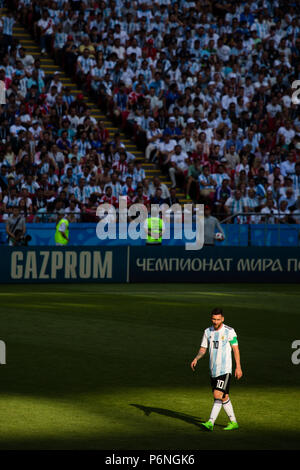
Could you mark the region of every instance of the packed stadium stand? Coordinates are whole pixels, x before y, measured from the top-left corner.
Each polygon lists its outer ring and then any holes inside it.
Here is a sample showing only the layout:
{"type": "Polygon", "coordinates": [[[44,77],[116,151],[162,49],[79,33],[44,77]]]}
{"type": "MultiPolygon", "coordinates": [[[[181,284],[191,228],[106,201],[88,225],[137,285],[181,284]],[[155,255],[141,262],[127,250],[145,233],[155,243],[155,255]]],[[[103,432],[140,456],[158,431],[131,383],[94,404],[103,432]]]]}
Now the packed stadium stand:
{"type": "Polygon", "coordinates": [[[4,3],[0,19],[0,99],[0,176],[1,220],[6,221],[15,205],[20,207],[28,222],[55,221],[57,212],[63,208],[70,213],[71,221],[95,221],[96,207],[105,201],[117,206],[119,195],[127,196],[128,203],[142,202],[149,208],[151,203],[208,203],[220,220],[242,223],[300,223],[299,205],[300,171],[300,126],[297,90],[291,86],[300,78],[300,42],[299,3],[284,1],[177,1],[167,0],[147,1],[101,0],[15,0],[4,3]]]}

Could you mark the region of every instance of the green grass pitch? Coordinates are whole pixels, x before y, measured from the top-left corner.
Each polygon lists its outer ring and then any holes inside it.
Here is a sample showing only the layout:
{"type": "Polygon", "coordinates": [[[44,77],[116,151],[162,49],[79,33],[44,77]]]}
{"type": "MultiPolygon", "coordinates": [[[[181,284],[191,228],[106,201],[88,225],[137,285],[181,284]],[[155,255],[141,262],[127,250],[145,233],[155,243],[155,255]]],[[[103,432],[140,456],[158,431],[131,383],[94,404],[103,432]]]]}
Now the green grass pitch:
{"type": "Polygon", "coordinates": [[[200,285],[167,284],[129,285],[35,285],[1,286],[0,297],[1,338],[7,345],[7,364],[0,367],[0,449],[161,449],[300,449],[300,366],[291,364],[292,342],[300,337],[300,291],[298,285],[200,285]],[[239,381],[232,379],[230,396],[241,428],[237,431],[224,433],[223,428],[229,420],[222,409],[212,433],[203,432],[199,423],[208,419],[212,404],[208,367],[208,355],[199,362],[195,374],[190,368],[190,363],[198,350],[203,330],[210,325],[210,311],[219,305],[224,309],[225,323],[235,328],[238,335],[244,377],[239,381]]]}

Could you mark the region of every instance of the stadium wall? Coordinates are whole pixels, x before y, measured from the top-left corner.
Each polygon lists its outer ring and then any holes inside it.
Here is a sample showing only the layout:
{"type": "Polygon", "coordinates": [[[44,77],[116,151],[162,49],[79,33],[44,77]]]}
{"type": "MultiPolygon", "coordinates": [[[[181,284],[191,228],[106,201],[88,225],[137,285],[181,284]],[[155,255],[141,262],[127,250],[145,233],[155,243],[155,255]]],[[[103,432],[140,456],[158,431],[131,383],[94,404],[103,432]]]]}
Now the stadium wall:
{"type": "MultiPolygon", "coordinates": [[[[245,246],[274,246],[299,247],[299,240],[300,226],[291,224],[278,224],[274,225],[270,224],[223,224],[222,226],[226,236],[225,242],[216,242],[216,246],[245,246]]],[[[132,246],[144,246],[144,240],[140,239],[136,240],[132,240],[116,238],[115,240],[98,240],[96,233],[96,223],[76,223],[70,225],[70,246],[126,246],[129,244],[132,246]]],[[[55,223],[32,223],[27,225],[27,232],[32,238],[30,246],[55,246],[54,238],[55,228],[55,223]]],[[[191,241],[183,237],[182,240],[171,237],[171,240],[164,240],[164,246],[182,246],[191,241]]],[[[4,223],[0,223],[0,244],[5,245],[7,239],[4,223]]],[[[174,225],[171,223],[171,236],[174,232],[174,225]]],[[[117,234],[120,232],[117,226],[117,234]]]]}
{"type": "Polygon", "coordinates": [[[147,246],[141,247],[109,247],[91,248],[83,246],[63,248],[59,247],[35,248],[24,247],[20,248],[0,247],[1,264],[0,283],[25,283],[98,282],[117,283],[134,282],[157,282],[161,283],[170,282],[206,283],[213,282],[281,282],[295,283],[300,281],[300,255],[292,248],[269,248],[253,247],[247,248],[233,247],[229,248],[211,247],[205,247],[198,251],[187,251],[182,247],[147,246]]]}

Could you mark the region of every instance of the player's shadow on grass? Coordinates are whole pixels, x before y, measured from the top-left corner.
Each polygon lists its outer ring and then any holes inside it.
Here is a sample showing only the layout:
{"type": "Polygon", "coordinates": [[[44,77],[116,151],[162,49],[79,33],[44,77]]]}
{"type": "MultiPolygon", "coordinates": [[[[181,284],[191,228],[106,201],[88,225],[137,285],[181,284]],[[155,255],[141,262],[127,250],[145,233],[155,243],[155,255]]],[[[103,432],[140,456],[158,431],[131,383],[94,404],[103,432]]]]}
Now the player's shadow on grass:
{"type": "MultiPolygon", "coordinates": [[[[145,416],[150,416],[151,413],[155,413],[169,417],[181,420],[194,425],[198,427],[201,431],[206,432],[208,431],[200,424],[206,422],[202,418],[171,410],[162,408],[145,406],[137,404],[131,404],[129,405],[137,408],[144,412],[145,416]]],[[[221,425],[215,424],[215,426],[219,426],[221,425]]]]}

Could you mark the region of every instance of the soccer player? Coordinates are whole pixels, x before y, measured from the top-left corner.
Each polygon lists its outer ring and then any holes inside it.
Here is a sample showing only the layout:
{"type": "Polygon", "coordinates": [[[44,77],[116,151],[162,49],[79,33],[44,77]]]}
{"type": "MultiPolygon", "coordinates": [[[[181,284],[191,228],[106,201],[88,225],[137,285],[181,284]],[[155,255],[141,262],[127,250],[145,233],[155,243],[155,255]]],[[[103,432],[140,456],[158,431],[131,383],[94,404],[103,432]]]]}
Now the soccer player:
{"type": "Polygon", "coordinates": [[[213,431],[214,424],[222,407],[222,405],[231,422],[223,430],[230,430],[239,429],[229,396],[229,389],[232,370],[232,359],[231,350],[233,350],[236,365],[235,376],[239,380],[242,376],[242,371],[240,361],[240,356],[236,332],[234,329],[224,324],[224,318],[222,309],[216,308],[211,312],[212,327],[205,329],[199,351],[197,355],[191,363],[191,368],[194,371],[198,361],[205,355],[207,349],[209,349],[211,383],[214,399],[214,404],[208,421],[202,424],[208,431],[213,431]]]}

